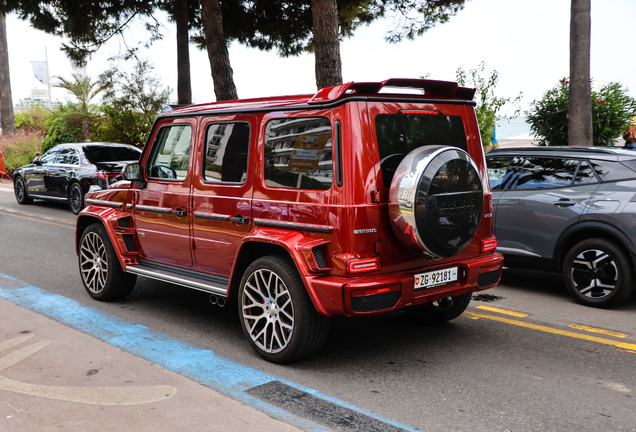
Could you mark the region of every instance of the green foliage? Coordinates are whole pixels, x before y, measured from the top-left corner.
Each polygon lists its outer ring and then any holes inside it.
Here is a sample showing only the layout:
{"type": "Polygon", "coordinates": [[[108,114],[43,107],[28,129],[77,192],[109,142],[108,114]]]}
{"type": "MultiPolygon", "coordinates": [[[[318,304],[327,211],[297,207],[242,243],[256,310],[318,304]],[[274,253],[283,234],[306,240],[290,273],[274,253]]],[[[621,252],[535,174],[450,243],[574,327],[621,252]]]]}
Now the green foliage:
{"type": "Polygon", "coordinates": [[[16,129],[33,130],[40,132],[44,135],[48,129],[46,125],[51,116],[51,112],[48,108],[38,104],[37,104],[15,112],[16,129]]]}
{"type": "Polygon", "coordinates": [[[496,121],[500,120],[513,118],[519,115],[520,111],[520,103],[522,96],[522,92],[515,98],[508,97],[504,98],[495,95],[495,90],[499,77],[498,71],[494,71],[488,76],[483,76],[485,69],[485,63],[481,62],[478,68],[469,70],[468,74],[459,67],[456,72],[456,80],[460,86],[476,87],[475,100],[478,103],[475,109],[483,146],[489,146],[494,134],[494,126],[496,121]],[[515,108],[512,116],[504,116],[498,114],[503,107],[510,102],[515,108]]]}
{"type": "Polygon", "coordinates": [[[84,77],[80,74],[72,74],[72,79],[66,79],[62,77],[55,77],[60,81],[53,86],[65,89],[73,94],[77,98],[78,102],[79,110],[87,115],[89,114],[89,107],[90,101],[96,97],[96,95],[105,90],[110,84],[93,82],[90,77],[84,77]]]}
{"type": "Polygon", "coordinates": [[[154,75],[154,67],[146,60],[138,60],[131,73],[123,72],[114,66],[100,76],[101,81],[110,84],[104,94],[104,103],[101,109],[107,117],[96,132],[102,141],[122,142],[140,146],[144,145],[156,117],[161,113],[162,107],[168,103],[171,92],[170,88],[163,88],[160,79],[154,75]]]}
{"type": "Polygon", "coordinates": [[[68,103],[52,111],[50,117],[44,125],[48,130],[42,146],[42,152],[45,152],[56,145],[63,143],[82,142],[86,141],[83,123],[85,119],[91,132],[102,120],[94,108],[86,115],[82,112],[78,112],[78,107],[76,104],[68,103]]]}
{"type": "MultiPolygon", "coordinates": [[[[614,140],[627,130],[631,117],[636,114],[636,100],[626,94],[627,90],[621,84],[612,82],[602,87],[598,92],[592,91],[593,146],[608,146],[613,145],[614,140]]],[[[542,99],[533,101],[530,110],[526,112],[532,133],[540,141],[540,145],[561,146],[568,146],[569,96],[569,81],[564,78],[554,87],[550,89],[543,95],[542,99]]]]}
{"type": "Polygon", "coordinates": [[[31,163],[35,156],[36,152],[40,152],[44,136],[42,132],[36,130],[20,129],[15,134],[3,135],[0,139],[0,152],[2,153],[6,168],[9,174],[13,173],[18,167],[31,163]]]}

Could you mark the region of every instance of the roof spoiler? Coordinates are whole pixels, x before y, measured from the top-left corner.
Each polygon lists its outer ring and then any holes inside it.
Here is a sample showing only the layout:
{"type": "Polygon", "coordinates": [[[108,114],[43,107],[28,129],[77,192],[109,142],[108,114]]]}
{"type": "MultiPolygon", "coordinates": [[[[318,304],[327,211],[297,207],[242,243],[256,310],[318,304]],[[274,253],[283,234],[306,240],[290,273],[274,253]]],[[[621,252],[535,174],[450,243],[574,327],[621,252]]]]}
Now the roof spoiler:
{"type": "Polygon", "coordinates": [[[378,82],[350,82],[337,86],[320,89],[307,103],[312,104],[331,102],[340,99],[346,95],[369,96],[373,96],[378,95],[381,90],[385,88],[416,89],[421,90],[426,97],[439,97],[472,100],[476,90],[473,88],[459,87],[456,82],[418,79],[394,79],[396,78],[378,82]]]}

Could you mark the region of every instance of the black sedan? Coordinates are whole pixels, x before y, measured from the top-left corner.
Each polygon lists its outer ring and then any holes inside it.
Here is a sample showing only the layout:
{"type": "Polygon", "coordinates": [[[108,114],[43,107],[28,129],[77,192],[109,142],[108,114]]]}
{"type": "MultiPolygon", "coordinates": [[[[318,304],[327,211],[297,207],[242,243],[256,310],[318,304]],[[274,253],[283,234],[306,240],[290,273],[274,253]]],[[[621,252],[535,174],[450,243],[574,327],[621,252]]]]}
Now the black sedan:
{"type": "Polygon", "coordinates": [[[14,173],[14,190],[17,202],[21,204],[29,204],[35,199],[42,199],[69,202],[72,211],[76,214],[84,208],[84,196],[87,192],[106,188],[112,183],[120,178],[123,167],[129,163],[138,161],[142,151],[131,145],[123,144],[96,142],[86,143],[61,144],[54,147],[41,156],[34,159],[32,164],[18,168],[14,173]]]}

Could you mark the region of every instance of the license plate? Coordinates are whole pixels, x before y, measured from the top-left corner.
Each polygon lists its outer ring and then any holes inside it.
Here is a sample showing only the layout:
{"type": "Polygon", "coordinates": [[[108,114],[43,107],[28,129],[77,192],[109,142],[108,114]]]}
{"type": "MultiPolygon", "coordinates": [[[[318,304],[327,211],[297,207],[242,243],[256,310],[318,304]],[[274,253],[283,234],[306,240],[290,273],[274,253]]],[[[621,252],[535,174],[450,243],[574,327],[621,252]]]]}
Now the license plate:
{"type": "Polygon", "coordinates": [[[419,274],[415,274],[415,289],[429,288],[450,283],[458,280],[458,266],[419,274]]]}

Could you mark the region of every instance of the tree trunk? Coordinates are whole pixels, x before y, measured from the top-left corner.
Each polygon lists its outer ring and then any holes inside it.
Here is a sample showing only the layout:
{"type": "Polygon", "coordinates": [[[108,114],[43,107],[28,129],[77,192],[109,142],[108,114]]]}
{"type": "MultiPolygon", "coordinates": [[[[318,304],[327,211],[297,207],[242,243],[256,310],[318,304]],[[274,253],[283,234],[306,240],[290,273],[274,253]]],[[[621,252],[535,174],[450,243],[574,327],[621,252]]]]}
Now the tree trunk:
{"type": "Polygon", "coordinates": [[[188,33],[189,29],[188,10],[188,0],[177,0],[175,6],[175,15],[177,39],[177,67],[178,71],[177,86],[178,104],[192,104],[189,50],[189,37],[188,33]]]}
{"type": "Polygon", "coordinates": [[[234,100],[239,98],[233,79],[233,71],[230,65],[229,54],[225,37],[223,32],[222,15],[219,0],[201,0],[203,28],[204,29],[206,46],[211,67],[211,72],[217,102],[218,101],[234,100]]]}
{"type": "Polygon", "coordinates": [[[334,86],[342,84],[342,72],[339,45],[339,24],[337,4],[337,0],[311,0],[313,23],[314,44],[315,58],[315,68],[316,82],[318,89],[334,86]]]}
{"type": "Polygon", "coordinates": [[[0,124],[3,135],[16,133],[16,129],[11,90],[8,52],[6,32],[6,18],[4,14],[0,14],[0,124]]]}
{"type": "Polygon", "coordinates": [[[568,142],[570,146],[593,146],[592,110],[591,91],[590,62],[591,27],[591,0],[572,0],[571,7],[570,46],[570,74],[569,107],[568,142]]]}

